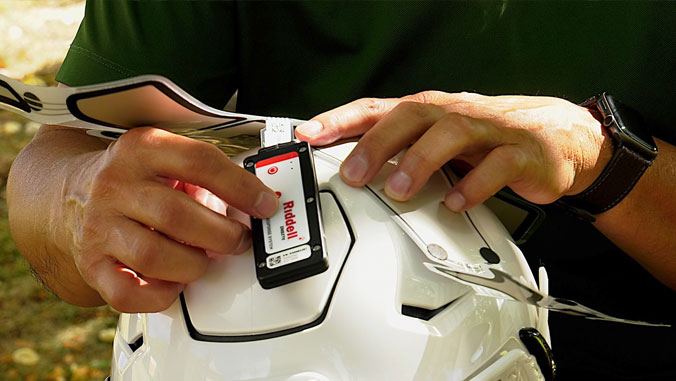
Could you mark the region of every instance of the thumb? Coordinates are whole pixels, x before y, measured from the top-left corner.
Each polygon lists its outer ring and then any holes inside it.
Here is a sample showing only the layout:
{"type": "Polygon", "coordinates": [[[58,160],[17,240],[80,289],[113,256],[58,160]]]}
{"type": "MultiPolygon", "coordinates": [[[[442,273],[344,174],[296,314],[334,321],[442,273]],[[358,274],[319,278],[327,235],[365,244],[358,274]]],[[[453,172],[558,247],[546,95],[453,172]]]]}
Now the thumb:
{"type": "Polygon", "coordinates": [[[309,121],[297,126],[295,131],[297,136],[300,140],[309,142],[312,145],[324,145],[332,143],[340,139],[357,136],[361,135],[370,129],[373,125],[403,100],[396,98],[389,98],[385,99],[377,98],[362,98],[318,115],[314,117],[309,121]]]}

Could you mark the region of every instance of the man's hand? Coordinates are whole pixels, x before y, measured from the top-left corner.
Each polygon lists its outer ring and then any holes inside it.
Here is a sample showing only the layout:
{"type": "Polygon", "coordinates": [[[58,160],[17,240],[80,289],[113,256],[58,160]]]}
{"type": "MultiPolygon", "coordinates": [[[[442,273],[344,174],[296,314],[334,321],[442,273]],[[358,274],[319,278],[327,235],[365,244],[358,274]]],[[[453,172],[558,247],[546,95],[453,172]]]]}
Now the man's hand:
{"type": "Polygon", "coordinates": [[[410,198],[426,183],[431,174],[451,159],[467,162],[472,168],[466,175],[446,196],[444,202],[449,209],[457,212],[468,209],[481,203],[506,185],[526,199],[536,203],[550,203],[563,196],[581,192],[594,181],[610,158],[612,149],[607,142],[601,125],[588,110],[561,99],[548,97],[508,96],[491,97],[468,93],[454,94],[430,91],[398,99],[361,99],[320,115],[296,130],[298,137],[313,144],[326,144],[342,138],[365,134],[341,167],[341,175],[346,184],[361,186],[369,182],[377,173],[383,164],[402,149],[413,143],[386,182],[385,191],[388,196],[401,202],[410,198]]]}
{"type": "MultiPolygon", "coordinates": [[[[245,251],[250,246],[250,231],[242,223],[214,211],[213,198],[221,199],[238,209],[259,218],[271,216],[277,208],[277,196],[254,176],[233,163],[215,146],[153,128],[139,128],[129,131],[112,144],[91,149],[91,138],[78,131],[46,127],[31,145],[39,146],[51,137],[53,146],[62,143],[62,152],[50,153],[48,148],[29,148],[24,155],[36,155],[35,150],[42,149],[43,158],[53,157],[59,170],[50,179],[32,180],[46,189],[59,189],[44,202],[49,237],[43,242],[47,252],[40,252],[26,235],[32,231],[25,228],[25,210],[10,209],[13,231],[22,251],[50,287],[65,300],[81,305],[96,304],[97,295],[117,310],[125,312],[146,312],[164,310],[174,301],[185,284],[197,279],[205,272],[208,260],[206,251],[235,254],[245,251]],[[47,257],[52,257],[57,269],[48,269],[47,257]]],[[[17,174],[10,190],[16,200],[20,181],[17,174]]]]}
{"type": "MultiPolygon", "coordinates": [[[[445,197],[445,206],[454,211],[463,211],[481,203],[504,186],[508,186],[527,200],[537,203],[551,203],[562,196],[580,193],[593,183],[612,156],[612,146],[601,125],[588,110],[561,99],[544,97],[510,96],[492,97],[463,93],[424,92],[398,99],[361,99],[322,114],[296,129],[298,137],[315,145],[327,144],[339,139],[364,134],[341,168],[341,176],[349,185],[362,186],[372,179],[386,161],[402,149],[413,143],[386,182],[385,192],[395,200],[407,200],[424,185],[431,173],[451,159],[461,160],[473,167],[445,197]]],[[[676,218],[676,147],[655,138],[660,154],[629,194],[613,208],[596,216],[595,227],[666,285],[676,290],[676,235],[672,233],[676,218]]]]}

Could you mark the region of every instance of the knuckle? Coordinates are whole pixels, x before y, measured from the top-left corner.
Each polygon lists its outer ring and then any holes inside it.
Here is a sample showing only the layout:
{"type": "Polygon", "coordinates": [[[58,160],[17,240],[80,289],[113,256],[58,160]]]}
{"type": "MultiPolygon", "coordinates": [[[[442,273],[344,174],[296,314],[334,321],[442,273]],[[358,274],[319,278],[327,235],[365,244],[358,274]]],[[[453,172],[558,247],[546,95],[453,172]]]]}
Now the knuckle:
{"type": "Polygon", "coordinates": [[[446,94],[442,92],[433,90],[426,90],[428,91],[423,91],[413,94],[412,94],[403,98],[409,100],[416,102],[427,104],[435,104],[446,94]]]}
{"type": "Polygon", "coordinates": [[[184,279],[180,280],[184,283],[189,283],[197,280],[201,278],[206,272],[208,265],[209,261],[207,255],[201,255],[195,256],[191,263],[190,267],[183,275],[184,279]]]}
{"type": "Polygon", "coordinates": [[[510,148],[496,149],[496,153],[497,159],[501,161],[505,167],[511,169],[511,172],[515,172],[520,173],[524,171],[527,167],[529,162],[529,158],[523,150],[512,147],[508,147],[510,148]]]}
{"type": "Polygon", "coordinates": [[[115,197],[120,189],[122,182],[119,172],[114,166],[106,166],[97,173],[92,181],[91,194],[94,199],[107,199],[115,197]]]}
{"type": "Polygon", "coordinates": [[[411,115],[416,118],[427,119],[431,116],[432,112],[432,107],[427,104],[419,102],[406,101],[401,103],[395,107],[395,110],[404,114],[411,115]]]}
{"type": "Polygon", "coordinates": [[[144,135],[148,133],[142,128],[136,128],[128,131],[121,135],[118,139],[109,146],[109,151],[112,157],[127,157],[131,155],[137,156],[138,152],[144,145],[144,135]]]}
{"type": "Polygon", "coordinates": [[[326,118],[326,119],[323,123],[325,128],[331,128],[333,129],[340,130],[340,128],[344,123],[346,119],[346,118],[342,113],[336,112],[329,114],[326,118]]]}
{"type": "Polygon", "coordinates": [[[192,143],[190,147],[186,152],[185,160],[181,161],[182,169],[183,173],[199,173],[209,177],[216,176],[223,168],[223,163],[227,156],[214,145],[203,142],[190,142],[192,143]]]}
{"type": "Polygon", "coordinates": [[[445,133],[447,133],[449,138],[457,139],[459,138],[468,141],[475,141],[482,140],[487,133],[486,129],[480,124],[475,123],[470,119],[454,113],[444,115],[441,124],[444,128],[445,133]]]}
{"type": "Polygon", "coordinates": [[[235,253],[240,246],[242,241],[247,238],[246,232],[244,228],[237,222],[229,221],[224,227],[222,233],[223,240],[221,241],[223,245],[222,249],[224,253],[235,253]]]}
{"type": "Polygon", "coordinates": [[[197,173],[205,175],[210,177],[212,175],[212,171],[209,169],[210,165],[205,165],[204,162],[201,162],[199,157],[192,156],[186,160],[182,160],[180,163],[180,169],[181,173],[197,173]]]}
{"type": "Polygon", "coordinates": [[[413,162],[412,166],[415,170],[414,174],[418,175],[422,174],[426,174],[438,169],[446,162],[442,162],[434,157],[427,154],[427,152],[425,148],[414,145],[407,152],[407,161],[413,162]]]}
{"type": "Polygon", "coordinates": [[[480,94],[472,92],[463,91],[461,92],[456,94],[456,98],[463,101],[470,102],[478,100],[484,97],[480,94]]]}
{"type": "MultiPolygon", "coordinates": [[[[73,240],[75,244],[75,249],[74,256],[85,265],[92,261],[97,261],[101,259],[106,252],[107,248],[113,240],[111,229],[108,229],[105,219],[100,215],[96,213],[89,213],[77,227],[73,234],[73,240]]],[[[94,266],[96,263],[92,263],[94,266]]]]}
{"type": "Polygon", "coordinates": [[[150,157],[165,143],[168,132],[154,127],[138,127],[127,131],[118,138],[119,139],[109,146],[109,153],[112,161],[123,161],[134,164],[143,163],[147,162],[150,157]]]}
{"type": "Polygon", "coordinates": [[[177,198],[169,202],[159,202],[155,204],[154,211],[151,211],[154,217],[150,217],[155,221],[152,222],[154,227],[166,229],[176,225],[185,216],[185,212],[181,198],[177,198]]]}
{"type": "Polygon", "coordinates": [[[113,284],[112,285],[108,285],[98,290],[102,297],[111,307],[117,311],[122,312],[134,312],[132,307],[132,300],[133,296],[128,293],[120,286],[113,284]]]}
{"type": "Polygon", "coordinates": [[[160,136],[162,135],[161,130],[153,127],[136,127],[138,128],[133,128],[124,133],[118,140],[119,146],[125,149],[136,149],[140,147],[152,147],[161,144],[161,140],[160,136]]]}
{"type": "Polygon", "coordinates": [[[492,190],[493,180],[482,175],[474,175],[466,181],[462,183],[461,191],[468,205],[477,205],[481,203],[491,196],[493,192],[492,190]]]}
{"type": "Polygon", "coordinates": [[[141,237],[137,236],[130,245],[131,255],[133,263],[127,264],[133,267],[133,269],[143,274],[157,275],[152,273],[155,266],[159,259],[159,248],[156,244],[155,240],[142,239],[141,237]]]}
{"type": "Polygon", "coordinates": [[[324,126],[339,132],[343,132],[344,127],[356,118],[360,119],[361,118],[371,122],[375,122],[379,115],[387,111],[387,107],[386,103],[383,99],[370,97],[368,98],[360,98],[344,106],[340,107],[334,112],[330,112],[323,114],[324,118],[323,122],[324,126]]]}
{"type": "Polygon", "coordinates": [[[362,98],[356,101],[356,102],[364,112],[369,114],[374,113],[378,113],[382,112],[386,110],[386,105],[384,101],[379,98],[368,97],[366,98],[362,98]]]}
{"type": "Polygon", "coordinates": [[[134,199],[132,202],[136,205],[140,205],[144,207],[144,208],[154,204],[158,200],[162,199],[156,185],[149,182],[145,182],[140,184],[136,184],[135,189],[134,199]]]}

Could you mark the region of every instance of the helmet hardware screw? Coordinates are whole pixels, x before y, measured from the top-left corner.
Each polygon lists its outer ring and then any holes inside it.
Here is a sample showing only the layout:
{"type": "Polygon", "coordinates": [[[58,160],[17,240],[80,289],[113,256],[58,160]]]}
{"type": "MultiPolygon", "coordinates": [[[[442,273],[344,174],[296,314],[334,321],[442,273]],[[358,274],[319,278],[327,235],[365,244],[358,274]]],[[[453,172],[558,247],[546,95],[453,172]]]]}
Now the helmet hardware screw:
{"type": "Polygon", "coordinates": [[[427,246],[427,249],[430,255],[431,255],[435,258],[440,260],[444,260],[448,259],[448,255],[445,249],[441,246],[437,244],[433,243],[427,246]]]}

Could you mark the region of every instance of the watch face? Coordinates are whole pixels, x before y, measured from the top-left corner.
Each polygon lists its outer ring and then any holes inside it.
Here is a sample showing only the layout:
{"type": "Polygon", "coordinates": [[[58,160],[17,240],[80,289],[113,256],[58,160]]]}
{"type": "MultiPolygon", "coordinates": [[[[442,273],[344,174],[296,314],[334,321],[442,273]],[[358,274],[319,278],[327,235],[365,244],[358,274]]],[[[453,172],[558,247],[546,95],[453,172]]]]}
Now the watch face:
{"type": "Polygon", "coordinates": [[[628,146],[642,156],[648,159],[653,159],[657,153],[657,148],[649,128],[639,113],[631,108],[626,106],[608,94],[604,94],[599,100],[599,107],[604,116],[604,118],[611,115],[615,122],[605,126],[611,129],[616,138],[623,144],[628,146]]]}

